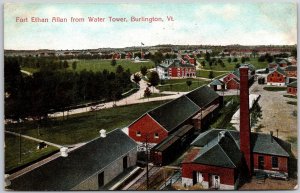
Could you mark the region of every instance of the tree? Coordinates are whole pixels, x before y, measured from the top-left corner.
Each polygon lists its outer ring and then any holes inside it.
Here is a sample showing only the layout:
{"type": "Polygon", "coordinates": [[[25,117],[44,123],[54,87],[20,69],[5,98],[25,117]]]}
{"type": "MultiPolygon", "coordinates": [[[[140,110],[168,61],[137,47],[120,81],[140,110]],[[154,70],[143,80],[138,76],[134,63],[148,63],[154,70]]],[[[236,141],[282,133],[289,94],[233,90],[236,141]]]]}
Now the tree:
{"type": "Polygon", "coordinates": [[[69,61],[65,60],[63,62],[63,68],[66,70],[69,66],[68,62],[69,61]]]}
{"type": "Polygon", "coordinates": [[[151,92],[148,86],[144,91],[144,97],[147,97],[149,101],[149,99],[150,95],[151,97],[151,92]]]}
{"type": "Polygon", "coordinates": [[[163,55],[160,51],[156,52],[155,51],[154,55],[152,55],[150,59],[155,63],[156,66],[158,64],[161,63],[161,61],[163,61],[165,57],[163,55]]]}
{"type": "Polygon", "coordinates": [[[244,64],[246,60],[243,56],[241,59],[241,63],[243,63],[244,64]]]}
{"type": "Polygon", "coordinates": [[[235,68],[239,68],[240,66],[240,64],[238,63],[236,63],[235,68]]]}
{"type": "Polygon", "coordinates": [[[112,66],[116,66],[117,63],[115,59],[112,59],[111,64],[112,66]]]}
{"type": "Polygon", "coordinates": [[[77,67],[77,62],[75,60],[72,64],[72,69],[75,71],[77,67]]]}
{"type": "Polygon", "coordinates": [[[120,74],[120,73],[124,72],[124,68],[120,65],[118,65],[116,69],[116,74],[120,74]]]}
{"type": "Polygon", "coordinates": [[[154,87],[158,85],[160,81],[158,73],[156,71],[152,71],[150,74],[149,79],[149,83],[150,81],[151,87],[152,85],[154,90],[154,87]]]}
{"type": "Polygon", "coordinates": [[[205,60],[208,62],[210,62],[210,53],[208,52],[206,52],[205,56],[205,60]]]}
{"type": "Polygon", "coordinates": [[[137,84],[139,84],[140,80],[141,82],[141,78],[138,74],[134,74],[133,77],[133,81],[137,84]]]}
{"type": "Polygon", "coordinates": [[[213,71],[209,71],[209,78],[212,79],[214,78],[214,74],[213,71]]]}
{"type": "Polygon", "coordinates": [[[192,85],[192,81],[191,80],[187,80],[186,83],[190,91],[190,86],[192,85]]]}
{"type": "Polygon", "coordinates": [[[293,48],[291,52],[291,56],[295,56],[293,57],[297,58],[297,48],[293,48]]]}
{"type": "Polygon", "coordinates": [[[140,71],[141,69],[141,73],[144,77],[146,75],[148,70],[146,66],[141,66],[140,71]]]}
{"type": "Polygon", "coordinates": [[[239,59],[235,58],[234,57],[233,62],[238,62],[238,60],[239,59]]]}
{"type": "Polygon", "coordinates": [[[204,59],[201,63],[201,64],[204,68],[205,65],[205,63],[204,59]]]}
{"type": "Polygon", "coordinates": [[[228,63],[231,63],[232,59],[230,57],[227,59],[228,63]]]}

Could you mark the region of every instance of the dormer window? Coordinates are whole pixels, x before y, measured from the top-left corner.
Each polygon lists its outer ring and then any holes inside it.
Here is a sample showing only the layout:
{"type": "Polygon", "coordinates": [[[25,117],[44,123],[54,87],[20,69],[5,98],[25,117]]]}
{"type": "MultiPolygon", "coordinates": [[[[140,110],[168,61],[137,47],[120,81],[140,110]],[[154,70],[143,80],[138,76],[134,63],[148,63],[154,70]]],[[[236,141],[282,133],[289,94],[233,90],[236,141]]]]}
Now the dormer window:
{"type": "Polygon", "coordinates": [[[159,134],[158,133],[154,133],[154,138],[159,138],[159,134]]]}
{"type": "Polygon", "coordinates": [[[136,136],[140,137],[141,136],[141,132],[140,131],[136,131],[136,136]]]}

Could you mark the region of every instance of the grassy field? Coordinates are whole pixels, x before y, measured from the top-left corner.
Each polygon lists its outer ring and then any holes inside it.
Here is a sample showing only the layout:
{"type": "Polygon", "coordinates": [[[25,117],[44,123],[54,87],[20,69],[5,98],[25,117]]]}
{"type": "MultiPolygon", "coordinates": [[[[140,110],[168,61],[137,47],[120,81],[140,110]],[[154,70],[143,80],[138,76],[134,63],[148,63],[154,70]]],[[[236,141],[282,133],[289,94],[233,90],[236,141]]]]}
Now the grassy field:
{"type": "Polygon", "coordinates": [[[34,141],[23,138],[21,138],[21,163],[20,160],[20,153],[19,155],[20,149],[19,143],[20,138],[16,136],[9,134],[5,134],[5,172],[6,172],[15,168],[31,162],[43,156],[45,156],[51,153],[56,150],[58,150],[58,148],[50,146],[46,148],[39,150],[36,149],[38,143],[34,141]]]}
{"type": "MultiPolygon", "coordinates": [[[[133,73],[140,71],[140,67],[142,66],[146,66],[148,68],[152,68],[154,67],[154,63],[152,61],[148,61],[139,63],[135,63],[134,61],[122,59],[123,60],[117,60],[117,62],[116,66],[112,66],[111,64],[111,60],[101,60],[97,59],[87,60],[79,59],[81,60],[77,60],[76,59],[77,63],[76,71],[81,71],[85,69],[88,71],[91,70],[95,72],[98,71],[102,71],[105,69],[107,69],[109,71],[115,71],[116,67],[119,65],[121,65],[125,70],[130,69],[130,72],[133,73]]],[[[70,60],[69,63],[69,70],[73,70],[72,68],[72,64],[73,60],[70,60]]]]}
{"type": "Polygon", "coordinates": [[[128,125],[139,117],[145,112],[166,102],[167,101],[159,101],[157,102],[152,102],[113,108],[105,109],[99,111],[77,114],[70,116],[66,120],[62,121],[61,118],[51,120],[46,124],[45,122],[40,128],[40,136],[38,136],[37,127],[37,123],[32,121],[27,123],[15,124],[7,125],[5,129],[10,130],[17,132],[20,128],[24,134],[62,145],[67,144],[74,144],[87,141],[93,139],[99,135],[99,130],[104,129],[110,131],[116,128],[122,128],[128,125]]]}
{"type": "MultiPolygon", "coordinates": [[[[242,59],[238,58],[238,62],[234,62],[228,63],[227,58],[226,59],[222,59],[225,65],[225,67],[223,67],[219,64],[215,65],[214,64],[210,67],[208,62],[205,63],[204,69],[210,70],[225,71],[230,71],[234,70],[236,63],[240,64],[242,59]]],[[[246,63],[249,63],[255,66],[256,68],[257,69],[266,68],[268,64],[268,62],[258,62],[258,59],[256,58],[250,58],[250,61],[246,61],[246,63]]],[[[197,61],[199,62],[199,63],[203,61],[203,59],[197,61]]]]}
{"type": "Polygon", "coordinates": [[[166,91],[183,92],[187,92],[197,88],[201,86],[209,83],[209,81],[205,81],[201,80],[191,79],[192,80],[192,84],[189,89],[188,85],[187,87],[186,81],[189,79],[173,79],[171,80],[167,80],[164,85],[161,85],[157,86],[157,90],[158,88],[161,92],[166,91]]]}
{"type": "MultiPolygon", "coordinates": [[[[209,75],[210,71],[197,70],[197,77],[209,78],[209,75]]],[[[219,72],[213,71],[213,77],[216,78],[214,77],[219,77],[228,73],[224,72],[219,72]]]]}

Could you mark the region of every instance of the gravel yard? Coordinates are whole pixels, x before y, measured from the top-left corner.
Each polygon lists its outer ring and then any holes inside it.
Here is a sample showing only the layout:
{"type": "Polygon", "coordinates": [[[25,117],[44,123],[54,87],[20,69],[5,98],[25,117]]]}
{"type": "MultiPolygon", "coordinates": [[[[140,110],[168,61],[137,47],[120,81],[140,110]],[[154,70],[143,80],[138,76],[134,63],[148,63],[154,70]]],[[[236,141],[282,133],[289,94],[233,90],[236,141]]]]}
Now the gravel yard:
{"type": "Polygon", "coordinates": [[[261,96],[258,102],[261,107],[262,111],[262,118],[257,125],[261,125],[260,131],[264,133],[268,133],[272,130],[276,137],[276,129],[278,129],[278,137],[282,139],[286,140],[292,144],[292,150],[297,157],[297,105],[288,104],[287,101],[297,101],[297,98],[290,98],[282,96],[287,95],[287,91],[267,91],[262,88],[267,85],[258,85],[256,81],[250,89],[250,94],[260,94],[261,96]]]}

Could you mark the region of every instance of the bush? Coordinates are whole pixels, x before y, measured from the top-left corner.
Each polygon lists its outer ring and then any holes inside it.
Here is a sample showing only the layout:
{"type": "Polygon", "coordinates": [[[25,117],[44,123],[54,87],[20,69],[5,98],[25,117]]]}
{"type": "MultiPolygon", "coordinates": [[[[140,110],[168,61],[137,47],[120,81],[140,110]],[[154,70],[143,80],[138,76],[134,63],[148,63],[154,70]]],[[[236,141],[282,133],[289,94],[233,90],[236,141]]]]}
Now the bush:
{"type": "Polygon", "coordinates": [[[279,87],[273,86],[275,87],[270,86],[268,87],[264,87],[263,89],[267,91],[271,91],[275,92],[280,91],[285,91],[286,89],[286,87],[279,87]]]}

